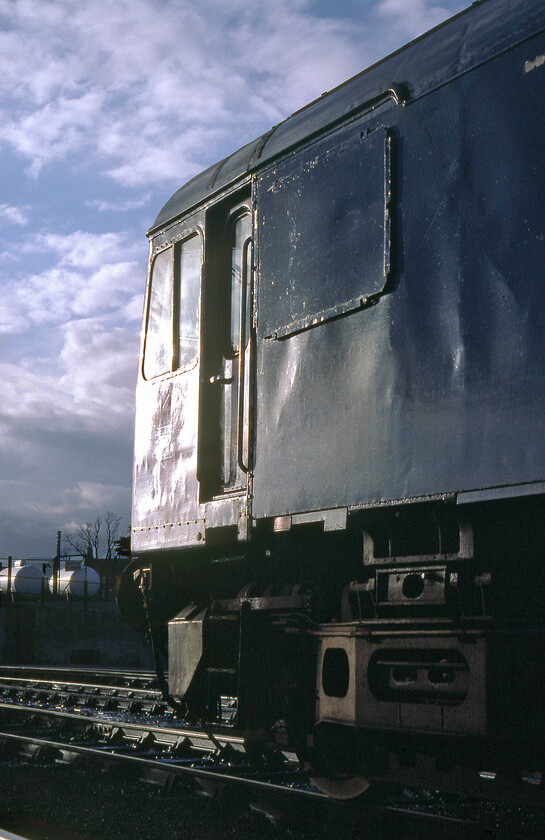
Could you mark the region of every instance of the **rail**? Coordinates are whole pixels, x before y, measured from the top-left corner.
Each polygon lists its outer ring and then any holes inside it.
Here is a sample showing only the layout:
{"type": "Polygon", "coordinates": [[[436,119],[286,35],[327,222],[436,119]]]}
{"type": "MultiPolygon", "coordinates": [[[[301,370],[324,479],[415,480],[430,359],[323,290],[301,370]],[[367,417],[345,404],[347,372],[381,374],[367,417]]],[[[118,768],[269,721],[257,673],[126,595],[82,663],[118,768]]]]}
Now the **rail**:
{"type": "MultiPolygon", "coordinates": [[[[118,766],[130,778],[143,780],[169,790],[182,782],[209,796],[218,796],[227,788],[239,789],[245,801],[271,798],[276,801],[331,804],[331,798],[320,787],[320,780],[314,780],[293,753],[255,748],[232,728],[218,727],[212,732],[206,732],[170,715],[159,719],[145,713],[137,714],[125,708],[100,710],[74,706],[49,708],[40,707],[39,693],[25,686],[19,671],[20,692],[30,691],[30,695],[12,702],[0,701],[0,755],[2,761],[26,761],[68,766],[85,761],[87,766],[99,769],[118,766]]],[[[404,781],[407,797],[394,800],[387,778],[375,777],[374,785],[360,797],[352,808],[370,820],[372,814],[393,824],[432,826],[464,831],[479,827],[479,813],[486,813],[489,821],[496,821],[497,796],[486,797],[485,791],[498,781],[483,781],[483,790],[487,803],[459,794],[435,794],[442,799],[433,802],[429,791],[418,797],[418,772],[408,769],[404,781]],[[470,806],[458,804],[463,801],[472,802],[470,806]]],[[[536,812],[535,831],[528,818],[521,831],[511,825],[509,837],[545,837],[545,811],[540,806],[540,785],[535,781],[524,786],[537,797],[526,800],[536,812]]],[[[88,672],[99,688],[119,693],[119,686],[98,685],[107,674],[88,672]]],[[[48,673],[40,669],[38,673],[44,679],[52,674],[73,677],[73,670],[54,669],[48,673]]],[[[0,668],[0,692],[3,682],[9,685],[8,667],[0,668]]],[[[522,807],[511,805],[508,817],[522,812],[522,807]]],[[[36,679],[37,670],[21,669],[29,672],[29,683],[36,679]]],[[[134,681],[136,675],[125,672],[124,676],[134,681]]],[[[505,792],[505,780],[500,780],[501,791],[505,792]]],[[[141,677],[148,682],[151,674],[141,677]]],[[[115,678],[122,681],[123,673],[115,678]]]]}

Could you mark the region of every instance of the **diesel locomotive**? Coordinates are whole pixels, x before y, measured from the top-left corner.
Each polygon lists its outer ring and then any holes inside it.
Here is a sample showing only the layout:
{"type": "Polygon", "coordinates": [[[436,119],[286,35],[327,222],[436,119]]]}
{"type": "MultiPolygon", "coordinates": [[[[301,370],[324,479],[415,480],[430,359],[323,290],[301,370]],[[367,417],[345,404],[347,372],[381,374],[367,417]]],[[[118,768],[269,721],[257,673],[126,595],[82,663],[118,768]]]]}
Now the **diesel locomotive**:
{"type": "Polygon", "coordinates": [[[332,795],[353,797],[374,781],[463,785],[530,783],[541,792],[545,739],[545,7],[541,0],[483,0],[320,98],[182,187],[163,207],[149,233],[150,252],[136,406],[132,547],[135,558],[119,583],[121,612],[168,648],[168,696],[190,721],[237,727],[258,756],[290,748],[332,795]]]}

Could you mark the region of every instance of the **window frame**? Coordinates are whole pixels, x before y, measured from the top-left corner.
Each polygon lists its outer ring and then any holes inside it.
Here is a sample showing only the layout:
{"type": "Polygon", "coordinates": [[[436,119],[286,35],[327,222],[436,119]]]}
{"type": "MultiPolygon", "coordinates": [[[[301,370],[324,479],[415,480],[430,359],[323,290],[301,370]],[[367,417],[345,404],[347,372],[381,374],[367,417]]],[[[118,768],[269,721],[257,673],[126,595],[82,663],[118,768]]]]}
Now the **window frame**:
{"type": "Polygon", "coordinates": [[[145,309],[143,347],[142,351],[141,374],[144,381],[148,382],[155,381],[193,370],[199,363],[201,348],[201,337],[200,332],[202,300],[202,271],[204,251],[204,237],[200,226],[183,231],[183,235],[162,244],[152,255],[150,262],[147,296],[145,309]],[[146,353],[148,345],[149,329],[153,289],[154,269],[157,259],[170,250],[172,251],[170,270],[171,307],[170,318],[170,341],[171,355],[169,369],[153,375],[146,375],[146,353]],[[199,299],[198,308],[197,346],[195,356],[189,363],[180,366],[180,328],[181,278],[180,273],[183,244],[196,237],[200,240],[200,269],[198,281],[198,295],[199,299]]]}
{"type": "Polygon", "coordinates": [[[173,292],[172,332],[173,336],[173,353],[172,372],[179,373],[191,370],[197,365],[200,357],[200,338],[202,290],[203,242],[203,238],[199,231],[195,230],[174,243],[173,276],[174,287],[173,292]],[[199,240],[200,248],[200,255],[198,285],[198,318],[196,332],[197,348],[193,359],[180,366],[181,314],[182,288],[181,266],[182,262],[182,252],[184,244],[195,238],[199,240]]]}
{"type": "MultiPolygon", "coordinates": [[[[253,243],[254,231],[254,223],[250,197],[234,205],[229,212],[225,223],[224,246],[224,262],[226,275],[230,278],[224,297],[226,312],[230,314],[226,322],[226,328],[222,339],[225,357],[233,359],[239,357],[240,347],[233,346],[233,307],[232,246],[236,233],[237,222],[248,216],[250,231],[250,235],[243,239],[241,251],[241,259],[248,258],[246,246],[247,242],[253,243]]],[[[246,346],[247,346],[251,329],[251,285],[252,279],[250,270],[250,276],[246,278],[247,282],[247,290],[246,319],[249,324],[250,328],[245,330],[246,346]]],[[[240,299],[238,316],[237,343],[239,342],[240,328],[241,301],[240,299]]],[[[241,269],[240,284],[242,284],[244,268],[241,261],[241,269]]],[[[249,250],[250,260],[252,259],[252,243],[249,250]]]]}
{"type": "Polygon", "coordinates": [[[258,334],[260,339],[272,340],[283,339],[371,306],[391,290],[392,210],[392,164],[394,136],[390,128],[380,125],[367,132],[362,124],[344,126],[339,132],[322,136],[259,173],[256,184],[256,195],[259,206],[257,234],[259,259],[258,334]],[[336,237],[343,236],[343,227],[328,230],[326,236],[318,226],[299,227],[299,222],[306,218],[312,192],[321,188],[318,172],[331,183],[336,172],[353,172],[351,164],[358,163],[358,173],[338,187],[321,191],[326,199],[341,199],[340,210],[345,200],[348,211],[352,200],[356,212],[357,227],[352,225],[352,241],[359,249],[358,261],[354,263],[354,253],[348,242],[349,257],[339,266],[337,249],[332,247],[336,237]],[[306,235],[307,240],[301,248],[285,244],[289,233],[281,228],[287,218],[292,223],[294,240],[306,235]],[[324,253],[327,257],[327,244],[335,258],[329,258],[317,271],[313,265],[324,253]],[[295,269],[283,263],[301,254],[295,269]],[[312,247],[309,233],[314,238],[314,246],[325,245],[323,252],[312,247]],[[320,279],[316,285],[312,279],[316,276],[320,279]],[[349,282],[339,282],[344,275],[349,282]]]}

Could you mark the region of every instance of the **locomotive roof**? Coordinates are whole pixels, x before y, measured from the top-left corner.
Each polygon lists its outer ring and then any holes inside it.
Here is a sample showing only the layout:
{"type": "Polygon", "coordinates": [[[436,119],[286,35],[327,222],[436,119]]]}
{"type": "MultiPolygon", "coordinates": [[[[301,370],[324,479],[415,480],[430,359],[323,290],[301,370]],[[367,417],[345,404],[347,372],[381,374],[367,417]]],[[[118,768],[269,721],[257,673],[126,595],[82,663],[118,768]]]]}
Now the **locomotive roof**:
{"type": "Polygon", "coordinates": [[[191,179],[170,198],[159,213],[151,229],[151,233],[180,217],[207,199],[263,165],[273,160],[328,126],[332,126],[390,93],[394,99],[414,100],[529,37],[545,27],[545,5],[542,0],[478,0],[472,6],[362,72],[298,111],[260,137],[191,179]]]}

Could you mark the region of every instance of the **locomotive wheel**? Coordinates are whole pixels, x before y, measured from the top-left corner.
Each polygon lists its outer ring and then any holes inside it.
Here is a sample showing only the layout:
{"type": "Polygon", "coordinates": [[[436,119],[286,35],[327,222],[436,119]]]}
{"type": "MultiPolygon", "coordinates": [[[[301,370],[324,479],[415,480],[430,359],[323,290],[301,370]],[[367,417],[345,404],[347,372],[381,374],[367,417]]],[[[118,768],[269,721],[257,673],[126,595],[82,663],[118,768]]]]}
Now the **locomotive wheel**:
{"type": "Polygon", "coordinates": [[[315,727],[313,737],[313,748],[302,761],[313,784],[323,793],[332,799],[349,800],[359,797],[370,788],[370,781],[363,773],[370,766],[361,747],[356,741],[353,733],[349,733],[341,727],[327,725],[315,727]]]}
{"type": "Polygon", "coordinates": [[[347,800],[354,799],[363,794],[370,786],[370,782],[366,777],[359,775],[347,775],[337,774],[333,776],[310,776],[310,780],[318,790],[333,799],[340,800],[347,800]]]}

